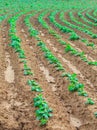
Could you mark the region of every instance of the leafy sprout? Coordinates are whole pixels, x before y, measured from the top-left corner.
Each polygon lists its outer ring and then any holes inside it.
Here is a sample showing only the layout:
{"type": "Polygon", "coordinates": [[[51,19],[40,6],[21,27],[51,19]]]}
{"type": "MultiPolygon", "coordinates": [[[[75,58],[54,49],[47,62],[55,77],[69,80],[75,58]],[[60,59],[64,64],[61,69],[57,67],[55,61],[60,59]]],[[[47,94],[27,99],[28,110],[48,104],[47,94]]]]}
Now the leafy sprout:
{"type": "Polygon", "coordinates": [[[88,98],[86,102],[85,103],[87,106],[88,104],[93,105],[95,102],[90,98],[88,98]]]}
{"type": "Polygon", "coordinates": [[[39,120],[40,121],[40,125],[46,125],[48,121],[48,119],[52,116],[51,112],[52,114],[52,109],[50,108],[49,107],[47,103],[43,97],[42,94],[37,95],[33,100],[34,102],[34,106],[38,108],[39,109],[35,110],[36,116],[38,121],[39,120]]]}
{"type": "Polygon", "coordinates": [[[30,85],[32,91],[41,92],[43,91],[37,82],[33,80],[29,80],[28,79],[27,84],[30,85]]]}

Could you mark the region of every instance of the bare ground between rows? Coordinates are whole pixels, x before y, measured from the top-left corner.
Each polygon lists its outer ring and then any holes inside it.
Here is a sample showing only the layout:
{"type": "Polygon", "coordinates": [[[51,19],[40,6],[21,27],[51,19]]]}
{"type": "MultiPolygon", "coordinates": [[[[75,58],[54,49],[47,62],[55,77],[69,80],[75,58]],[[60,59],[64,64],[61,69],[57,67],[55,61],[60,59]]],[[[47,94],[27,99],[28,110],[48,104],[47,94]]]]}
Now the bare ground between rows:
{"type": "MultiPolygon", "coordinates": [[[[15,84],[11,81],[11,83],[10,83],[6,81],[8,77],[6,78],[5,79],[6,75],[5,71],[6,72],[7,71],[10,58],[10,57],[8,49],[6,45],[7,43],[6,38],[8,38],[7,33],[8,28],[6,22],[4,21],[0,27],[0,44],[1,42],[0,47],[0,71],[1,69],[0,73],[1,71],[0,76],[0,130],[10,129],[11,130],[11,128],[12,126],[16,126],[17,125],[13,117],[13,114],[14,112],[12,108],[13,108],[13,100],[15,92],[14,89],[15,84]],[[10,123],[9,121],[10,119],[10,123]]],[[[8,81],[10,80],[9,78],[8,81]]],[[[8,72],[7,74],[9,74],[8,72]]],[[[11,66],[11,63],[10,64],[11,66]]]]}
{"type": "MultiPolygon", "coordinates": [[[[0,130],[1,130],[1,126],[3,121],[4,121],[4,117],[5,109],[3,108],[6,108],[6,104],[5,105],[4,102],[5,100],[6,101],[5,104],[6,103],[9,103],[7,102],[6,99],[6,98],[8,95],[6,91],[7,88],[9,88],[8,85],[5,80],[5,76],[4,73],[6,69],[5,54],[5,49],[4,51],[5,47],[4,45],[3,42],[4,44],[3,39],[5,39],[5,35],[3,35],[5,34],[1,35],[2,30],[3,32],[2,28],[0,30],[0,130]]],[[[6,116],[7,118],[7,113],[6,116]]],[[[1,24],[0,26],[1,27],[1,24]]]]}
{"type": "MultiPolygon", "coordinates": [[[[93,117],[94,122],[97,122],[93,115],[94,114],[90,112],[88,108],[89,107],[86,107],[81,99],[83,97],[77,97],[79,96],[75,93],[72,93],[74,94],[68,92],[67,88],[68,87],[64,88],[64,83],[67,84],[66,86],[68,85],[68,81],[67,83],[66,79],[61,80],[63,79],[59,76],[60,74],[60,72],[56,71],[54,67],[53,69],[53,66],[49,64],[48,63],[44,58],[42,55],[43,55],[43,51],[42,53],[39,48],[35,47],[37,52],[37,58],[42,62],[40,63],[44,64],[44,66],[48,68],[50,72],[50,76],[51,74],[54,78],[55,76],[55,81],[57,84],[56,88],[57,87],[56,93],[57,91],[57,96],[59,96],[59,97],[62,101],[65,108],[66,106],[67,112],[68,110],[68,106],[69,108],[71,111],[71,112],[69,111],[70,114],[72,115],[72,114],[78,118],[83,122],[83,119],[86,124],[87,124],[92,121],[91,120],[93,117]],[[91,114],[89,115],[87,114],[88,110],[91,114]],[[65,88],[65,92],[64,90],[65,88]],[[76,107],[75,105],[76,103],[76,107]]],[[[39,25],[39,24],[37,25],[35,20],[35,27],[39,25]]],[[[28,40],[31,41],[31,38],[28,40]]],[[[25,33],[27,32],[25,31],[24,31],[25,33]]],[[[31,46],[34,47],[34,46],[35,45],[31,46]]],[[[32,23],[33,25],[33,22],[32,23]]],[[[38,28],[39,30],[39,27],[38,28]]]]}
{"type": "MultiPolygon", "coordinates": [[[[67,34],[63,33],[60,31],[50,23],[48,18],[43,19],[51,26],[49,27],[51,27],[55,30],[56,30],[57,33],[61,36],[62,36],[62,38],[65,42],[74,44],[76,48],[80,49],[85,52],[86,55],[87,53],[87,56],[91,56],[94,60],[97,60],[97,56],[96,58],[97,53],[97,49],[94,49],[94,50],[90,47],[88,47],[84,44],[86,43],[83,43],[79,40],[74,41],[70,41],[68,40],[69,36],[68,38],[67,34]]],[[[91,39],[90,42],[92,42],[91,39]]],[[[47,17],[47,16],[46,15],[46,17],[47,17]]]]}
{"type": "MultiPolygon", "coordinates": [[[[95,27],[92,27],[90,25],[87,25],[87,24],[83,23],[83,21],[80,19],[80,17],[76,16],[75,15],[77,15],[75,12],[73,13],[75,18],[77,18],[78,21],[92,28],[91,29],[86,29],[86,30],[88,30],[96,34],[97,32],[95,27]]],[[[77,29],[74,29],[76,31],[78,32],[79,35],[81,34],[81,36],[84,38],[86,37],[86,38],[89,38],[90,41],[92,41],[92,40],[95,41],[95,39],[91,38],[91,36],[85,33],[77,30],[77,29]]],[[[66,20],[69,21],[70,23],[76,25],[76,26],[80,26],[80,25],[78,25],[70,19],[69,12],[64,13],[66,20]]],[[[82,25],[81,28],[85,29],[82,25]]],[[[73,29],[73,28],[72,29],[73,29]]]]}

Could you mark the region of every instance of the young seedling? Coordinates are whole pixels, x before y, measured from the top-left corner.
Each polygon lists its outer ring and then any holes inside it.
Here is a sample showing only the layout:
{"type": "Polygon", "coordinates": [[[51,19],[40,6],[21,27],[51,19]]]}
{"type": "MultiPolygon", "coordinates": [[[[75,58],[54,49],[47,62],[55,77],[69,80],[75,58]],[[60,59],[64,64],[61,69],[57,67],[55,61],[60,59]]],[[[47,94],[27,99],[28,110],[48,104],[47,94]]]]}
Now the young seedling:
{"type": "Polygon", "coordinates": [[[95,102],[90,98],[88,98],[86,102],[85,103],[87,106],[88,104],[93,105],[95,102]]]}
{"type": "Polygon", "coordinates": [[[87,92],[86,92],[83,90],[79,90],[78,93],[79,96],[83,96],[87,97],[88,96],[87,92]]]}
{"type": "Polygon", "coordinates": [[[51,112],[52,114],[52,109],[50,109],[47,103],[43,97],[42,94],[37,95],[33,100],[34,102],[34,106],[38,108],[35,112],[36,114],[37,120],[41,121],[40,122],[40,125],[46,125],[48,121],[48,119],[52,116],[51,112]]]}
{"type": "Polygon", "coordinates": [[[70,40],[75,41],[73,40],[78,40],[80,37],[74,32],[72,32],[69,38],[70,40]]]}
{"type": "Polygon", "coordinates": [[[94,112],[95,117],[97,118],[97,112],[94,112]]]}
{"type": "Polygon", "coordinates": [[[40,87],[38,83],[35,82],[37,81],[32,80],[28,80],[27,83],[31,88],[32,91],[41,92],[43,91],[41,87],[40,87]]]}
{"type": "Polygon", "coordinates": [[[25,50],[19,49],[18,52],[19,58],[24,59],[26,58],[24,51],[25,50]]]}
{"type": "Polygon", "coordinates": [[[34,73],[32,73],[30,68],[28,67],[26,63],[24,63],[24,75],[32,75],[34,73]]]}

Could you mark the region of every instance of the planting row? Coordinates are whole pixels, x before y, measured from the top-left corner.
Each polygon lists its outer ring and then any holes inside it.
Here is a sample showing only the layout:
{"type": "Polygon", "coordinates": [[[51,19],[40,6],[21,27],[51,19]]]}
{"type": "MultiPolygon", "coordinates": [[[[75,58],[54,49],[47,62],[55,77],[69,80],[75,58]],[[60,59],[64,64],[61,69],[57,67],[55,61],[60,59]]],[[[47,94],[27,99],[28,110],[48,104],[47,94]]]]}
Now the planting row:
{"type": "MultiPolygon", "coordinates": [[[[37,108],[35,112],[37,118],[40,122],[40,125],[45,125],[47,122],[50,116],[51,118],[52,114],[52,109],[49,108],[48,104],[44,98],[43,99],[42,91],[43,91],[39,84],[34,80],[30,80],[28,79],[27,83],[31,88],[31,90],[37,92],[38,92],[42,94],[37,94],[35,98],[33,99],[34,103],[34,106],[37,108]]],[[[21,40],[16,34],[17,30],[16,32],[16,23],[18,19],[21,15],[20,14],[13,17],[9,20],[10,27],[9,34],[11,42],[9,45],[13,48],[18,55],[21,60],[21,61],[24,65],[23,71],[24,69],[24,74],[25,76],[29,75],[33,75],[33,71],[32,73],[31,68],[28,67],[26,58],[25,53],[21,46],[21,40]]]]}

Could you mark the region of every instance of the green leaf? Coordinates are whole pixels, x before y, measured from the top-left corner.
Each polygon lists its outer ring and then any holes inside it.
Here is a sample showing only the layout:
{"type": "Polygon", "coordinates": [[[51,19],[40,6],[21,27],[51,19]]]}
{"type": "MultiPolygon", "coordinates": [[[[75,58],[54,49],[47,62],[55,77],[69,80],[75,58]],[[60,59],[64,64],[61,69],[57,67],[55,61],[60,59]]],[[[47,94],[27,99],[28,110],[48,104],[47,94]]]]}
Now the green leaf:
{"type": "Polygon", "coordinates": [[[94,112],[95,117],[97,118],[97,112],[94,112]]]}
{"type": "Polygon", "coordinates": [[[68,86],[68,90],[72,92],[76,91],[77,89],[75,86],[75,84],[71,84],[68,86]]]}
{"type": "Polygon", "coordinates": [[[73,50],[72,46],[68,44],[67,44],[65,48],[65,52],[68,52],[73,50]]]}
{"type": "Polygon", "coordinates": [[[75,41],[73,40],[78,40],[80,37],[74,32],[72,32],[70,37],[69,38],[69,39],[75,41]]]}
{"type": "Polygon", "coordinates": [[[42,92],[42,90],[40,86],[37,84],[39,83],[37,83],[33,80],[29,80],[28,79],[27,84],[31,86],[31,90],[34,91],[38,92],[42,92]]]}
{"type": "Polygon", "coordinates": [[[90,61],[88,63],[89,65],[93,65],[97,66],[97,61],[94,62],[90,61]]]}
{"type": "Polygon", "coordinates": [[[41,126],[46,125],[48,120],[44,119],[41,119],[40,121],[41,123],[40,124],[41,126]]]}
{"type": "Polygon", "coordinates": [[[94,105],[92,104],[96,103],[90,98],[89,97],[85,103],[86,104],[94,105]]]}
{"type": "Polygon", "coordinates": [[[40,87],[32,86],[31,89],[32,91],[41,92],[42,92],[42,89],[40,87]]]}
{"type": "Polygon", "coordinates": [[[33,73],[29,70],[24,70],[24,75],[33,75],[33,73]]]}
{"type": "Polygon", "coordinates": [[[81,90],[79,90],[78,93],[78,95],[87,97],[88,95],[85,91],[81,90]]]}

